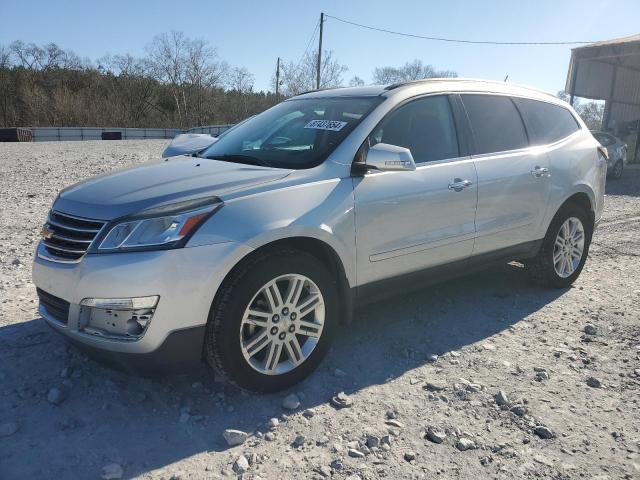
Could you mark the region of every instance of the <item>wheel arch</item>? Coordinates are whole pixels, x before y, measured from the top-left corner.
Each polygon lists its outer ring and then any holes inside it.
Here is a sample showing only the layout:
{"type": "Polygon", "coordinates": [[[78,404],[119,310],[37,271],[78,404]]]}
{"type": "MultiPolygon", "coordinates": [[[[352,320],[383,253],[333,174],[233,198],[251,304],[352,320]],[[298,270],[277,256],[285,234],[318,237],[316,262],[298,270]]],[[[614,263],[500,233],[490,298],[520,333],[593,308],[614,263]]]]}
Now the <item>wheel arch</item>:
{"type": "Polygon", "coordinates": [[[582,208],[587,212],[592,223],[591,227],[594,228],[595,218],[595,202],[594,198],[584,191],[580,191],[575,193],[574,193],[567,198],[565,200],[556,211],[555,216],[559,210],[569,204],[573,204],[577,205],[582,208]]]}
{"type": "Polygon", "coordinates": [[[350,284],[342,259],[334,247],[322,240],[309,236],[293,236],[269,241],[254,249],[238,260],[226,275],[221,284],[222,285],[245,263],[253,260],[258,257],[277,250],[292,249],[310,254],[327,267],[331,274],[336,280],[336,286],[339,297],[340,319],[341,323],[350,323],[352,319],[353,302],[350,284]]]}

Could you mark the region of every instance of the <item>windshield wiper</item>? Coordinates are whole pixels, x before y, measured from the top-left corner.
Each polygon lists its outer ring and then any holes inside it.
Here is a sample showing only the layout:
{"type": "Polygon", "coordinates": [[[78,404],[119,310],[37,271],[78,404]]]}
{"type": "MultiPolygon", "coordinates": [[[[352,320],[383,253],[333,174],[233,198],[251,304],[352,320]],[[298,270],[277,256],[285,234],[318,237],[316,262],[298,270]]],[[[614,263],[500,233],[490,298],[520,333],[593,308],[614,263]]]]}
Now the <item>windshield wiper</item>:
{"type": "Polygon", "coordinates": [[[275,167],[264,160],[254,156],[239,154],[226,154],[222,155],[218,155],[206,156],[207,159],[227,161],[233,163],[240,163],[275,168],[275,167]]]}

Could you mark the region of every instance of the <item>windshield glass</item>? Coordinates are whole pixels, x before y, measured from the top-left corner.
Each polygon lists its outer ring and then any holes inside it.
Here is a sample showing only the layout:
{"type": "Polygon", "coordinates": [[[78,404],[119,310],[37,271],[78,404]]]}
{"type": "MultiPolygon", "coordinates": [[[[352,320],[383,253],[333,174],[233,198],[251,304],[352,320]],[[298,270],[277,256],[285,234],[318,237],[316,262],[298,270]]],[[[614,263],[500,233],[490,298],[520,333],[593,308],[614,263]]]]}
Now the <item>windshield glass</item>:
{"type": "Polygon", "coordinates": [[[201,157],[282,168],[300,169],[313,167],[323,162],[328,156],[369,112],[383,100],[379,97],[325,97],[310,99],[294,99],[281,103],[259,115],[252,118],[221,136],[217,142],[200,154],[201,157]]]}

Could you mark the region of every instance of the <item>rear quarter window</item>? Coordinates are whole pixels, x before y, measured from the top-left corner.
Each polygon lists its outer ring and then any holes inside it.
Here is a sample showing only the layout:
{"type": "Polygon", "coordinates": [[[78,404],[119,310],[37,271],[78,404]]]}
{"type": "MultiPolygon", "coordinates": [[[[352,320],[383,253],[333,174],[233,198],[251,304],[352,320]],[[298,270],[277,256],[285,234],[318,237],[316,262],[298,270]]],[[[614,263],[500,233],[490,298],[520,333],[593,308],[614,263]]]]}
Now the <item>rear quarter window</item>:
{"type": "Polygon", "coordinates": [[[519,113],[510,97],[505,96],[478,94],[466,94],[461,96],[472,127],[475,144],[475,153],[480,154],[513,150],[526,148],[529,144],[526,132],[519,113]]]}
{"type": "Polygon", "coordinates": [[[529,99],[515,98],[514,100],[522,114],[528,129],[531,142],[531,145],[542,145],[552,143],[560,140],[579,130],[580,126],[570,111],[563,107],[548,103],[529,99]]]}

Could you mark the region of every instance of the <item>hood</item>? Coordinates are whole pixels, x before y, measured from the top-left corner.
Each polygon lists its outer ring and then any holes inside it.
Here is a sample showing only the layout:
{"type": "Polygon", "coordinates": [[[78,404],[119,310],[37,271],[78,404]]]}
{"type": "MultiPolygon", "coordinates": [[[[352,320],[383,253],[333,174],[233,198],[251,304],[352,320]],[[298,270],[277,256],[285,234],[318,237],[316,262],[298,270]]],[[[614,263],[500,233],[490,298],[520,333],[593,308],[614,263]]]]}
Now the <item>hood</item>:
{"type": "Polygon", "coordinates": [[[54,209],[72,215],[103,220],[109,220],[156,206],[194,198],[217,195],[224,199],[224,195],[230,192],[283,178],[291,173],[290,170],[261,167],[193,157],[182,156],[118,171],[114,173],[97,176],[64,189],[54,203],[54,209]]]}
{"type": "Polygon", "coordinates": [[[219,139],[208,134],[197,134],[180,134],[175,137],[165,149],[162,155],[163,158],[186,154],[190,154],[199,152],[207,148],[219,139]]]}

